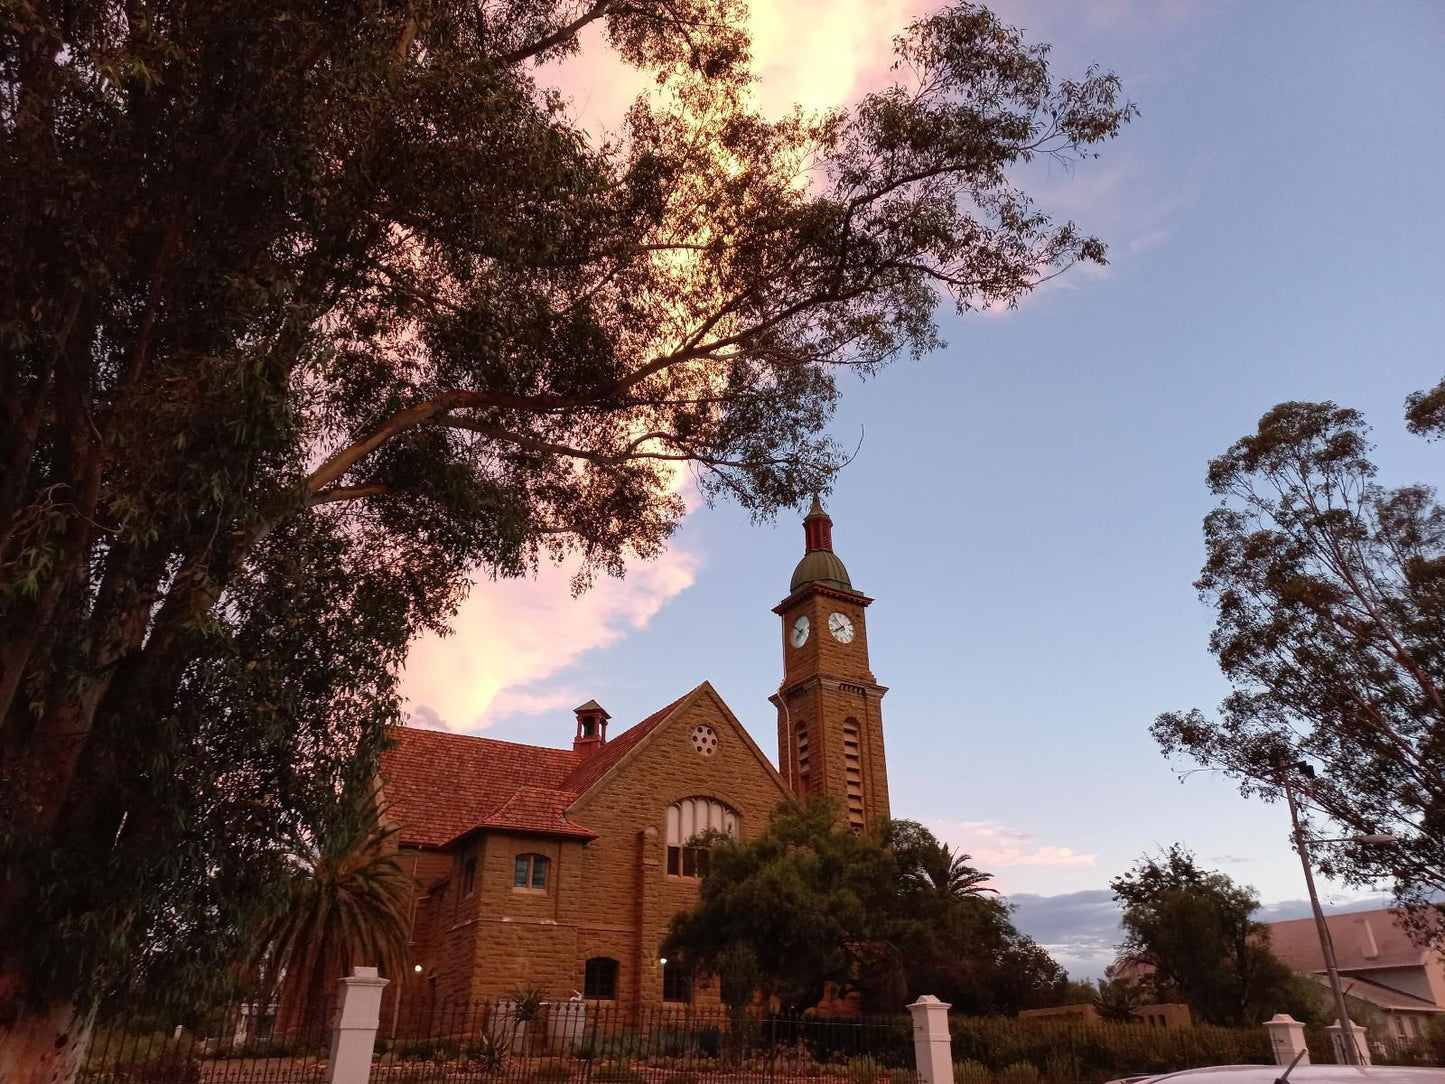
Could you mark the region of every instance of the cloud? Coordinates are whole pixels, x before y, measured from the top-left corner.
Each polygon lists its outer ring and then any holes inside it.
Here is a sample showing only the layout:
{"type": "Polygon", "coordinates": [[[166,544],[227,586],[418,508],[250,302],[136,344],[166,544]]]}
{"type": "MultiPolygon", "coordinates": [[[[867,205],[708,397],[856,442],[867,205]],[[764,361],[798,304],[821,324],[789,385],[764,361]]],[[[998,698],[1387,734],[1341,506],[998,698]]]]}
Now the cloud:
{"type": "Polygon", "coordinates": [[[973,856],[973,864],[982,869],[1048,866],[1055,867],[1093,866],[1097,859],[1097,854],[1081,854],[1068,847],[1041,843],[1036,834],[1009,828],[993,820],[959,821],[933,819],[923,822],[941,839],[973,856]]]}
{"type": "Polygon", "coordinates": [[[1114,959],[1124,935],[1120,922],[1120,909],[1109,890],[1096,889],[1049,896],[1018,893],[1008,898],[1015,908],[1011,918],[1017,927],[1040,944],[1076,977],[1098,977],[1114,959]]]}
{"type": "Polygon", "coordinates": [[[578,599],[570,593],[570,567],[545,566],[535,579],[478,583],[452,624],[453,634],[443,638],[428,634],[413,646],[404,675],[403,692],[410,700],[413,724],[461,732],[482,729],[502,716],[562,710],[585,698],[566,685],[535,687],[554,678],[586,653],[616,643],[631,632],[643,629],[666,603],[693,584],[701,561],[695,554],[675,546],[657,561],[631,563],[625,580],[603,579],[578,599]]]}
{"type": "MultiPolygon", "coordinates": [[[[1381,909],[1395,905],[1393,897],[1377,894],[1364,897],[1351,898],[1343,895],[1332,897],[1327,894],[1322,903],[1326,914],[1349,913],[1381,909]]],[[[1299,919],[1311,917],[1313,912],[1308,899],[1297,899],[1264,904],[1254,915],[1255,920],[1266,923],[1299,919]]]]}

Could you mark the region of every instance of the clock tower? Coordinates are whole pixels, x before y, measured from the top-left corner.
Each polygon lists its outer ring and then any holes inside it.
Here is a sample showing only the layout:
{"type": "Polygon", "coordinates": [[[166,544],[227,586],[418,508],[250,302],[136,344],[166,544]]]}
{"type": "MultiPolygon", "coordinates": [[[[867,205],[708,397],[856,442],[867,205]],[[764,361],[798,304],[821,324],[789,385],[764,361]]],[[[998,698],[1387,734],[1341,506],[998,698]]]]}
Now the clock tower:
{"type": "Polygon", "coordinates": [[[872,600],[854,589],[844,565],[832,550],[832,523],[816,497],[804,522],[805,554],[793,573],[789,596],[772,611],[781,617],[785,675],[777,693],[769,698],[778,710],[779,770],[799,798],[822,793],[836,795],[849,825],[856,831],[890,815],[880,702],[887,689],[876,682],[868,661],[865,610],[872,600]]]}

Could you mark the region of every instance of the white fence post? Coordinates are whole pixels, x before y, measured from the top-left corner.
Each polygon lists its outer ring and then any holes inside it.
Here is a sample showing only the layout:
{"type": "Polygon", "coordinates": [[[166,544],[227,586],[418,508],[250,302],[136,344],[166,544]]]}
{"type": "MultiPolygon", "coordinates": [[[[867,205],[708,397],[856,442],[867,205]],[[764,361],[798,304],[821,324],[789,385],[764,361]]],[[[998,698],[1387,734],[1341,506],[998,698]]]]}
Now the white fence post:
{"type": "Polygon", "coordinates": [[[1299,1064],[1310,1065],[1310,1059],[1304,1033],[1304,1025],[1287,1014],[1277,1014],[1263,1025],[1268,1033],[1276,1065],[1292,1065],[1303,1050],[1299,1064]]]}
{"type": "Polygon", "coordinates": [[[382,992],[389,980],[379,977],[376,967],[355,967],[352,975],[340,979],[340,1000],[335,1021],[326,1079],[328,1084],[368,1084],[377,1030],[382,992]]]}
{"type": "MultiPolygon", "coordinates": [[[[1366,1029],[1352,1021],[1347,1021],[1353,1036],[1355,1049],[1358,1054],[1358,1064],[1371,1065],[1371,1055],[1366,1039],[1366,1029]]],[[[1330,1038],[1337,1064],[1348,1064],[1343,1045],[1345,1031],[1338,1020],[1326,1028],[1330,1038]]]]}
{"type": "Polygon", "coordinates": [[[924,995],[907,1007],[912,1016],[916,1064],[919,1084],[954,1084],[953,1065],[947,1014],[951,1006],[930,995],[924,995]]]}

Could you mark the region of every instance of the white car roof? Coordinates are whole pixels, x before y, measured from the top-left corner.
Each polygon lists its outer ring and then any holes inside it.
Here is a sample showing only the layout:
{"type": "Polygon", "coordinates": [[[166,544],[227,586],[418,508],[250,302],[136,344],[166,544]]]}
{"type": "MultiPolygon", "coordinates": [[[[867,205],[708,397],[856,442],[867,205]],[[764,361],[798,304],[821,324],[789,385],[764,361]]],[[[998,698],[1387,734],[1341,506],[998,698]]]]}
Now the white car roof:
{"type": "MultiPolygon", "coordinates": [[[[1298,1065],[1289,1073],[1288,1084],[1433,1084],[1445,1084],[1445,1068],[1376,1066],[1298,1065]]],[[[1286,1065],[1235,1065],[1192,1069],[1133,1079],[1139,1084],[1156,1084],[1168,1081],[1177,1081],[1181,1084],[1274,1084],[1285,1071],[1286,1065]]]]}

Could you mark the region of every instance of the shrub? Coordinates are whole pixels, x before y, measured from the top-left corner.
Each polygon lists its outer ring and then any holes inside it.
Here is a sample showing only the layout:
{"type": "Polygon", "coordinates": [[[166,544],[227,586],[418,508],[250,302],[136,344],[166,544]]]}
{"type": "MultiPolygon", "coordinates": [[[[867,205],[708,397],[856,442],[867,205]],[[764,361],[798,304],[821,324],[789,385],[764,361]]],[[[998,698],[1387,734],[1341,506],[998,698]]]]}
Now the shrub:
{"type": "Polygon", "coordinates": [[[465,1055],[468,1060],[477,1064],[485,1072],[500,1070],[505,1063],[508,1051],[507,1044],[495,1036],[488,1034],[483,1034],[465,1046],[465,1055]]]}
{"type": "Polygon", "coordinates": [[[1008,1066],[998,1074],[998,1084],[1040,1084],[1041,1076],[1039,1069],[1033,1064],[1026,1062],[1020,1062],[1008,1066]]]}
{"type": "Polygon", "coordinates": [[[955,1084],[993,1084],[993,1075],[987,1067],[978,1061],[970,1060],[954,1062],[953,1071],[955,1084]]]}

